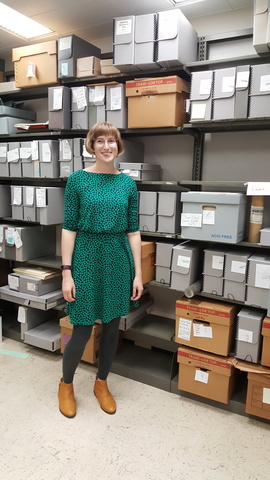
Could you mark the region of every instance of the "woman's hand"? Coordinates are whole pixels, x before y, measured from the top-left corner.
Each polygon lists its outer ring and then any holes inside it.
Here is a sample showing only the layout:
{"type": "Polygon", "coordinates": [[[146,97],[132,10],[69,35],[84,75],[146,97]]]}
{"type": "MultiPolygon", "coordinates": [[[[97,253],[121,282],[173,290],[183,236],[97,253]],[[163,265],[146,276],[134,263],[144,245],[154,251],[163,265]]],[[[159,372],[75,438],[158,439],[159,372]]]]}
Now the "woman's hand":
{"type": "Polygon", "coordinates": [[[65,300],[69,302],[71,302],[75,301],[76,293],[76,291],[74,281],[70,271],[63,271],[62,288],[63,295],[65,300]]]}
{"type": "Polygon", "coordinates": [[[142,283],[141,276],[135,276],[133,283],[133,286],[131,300],[138,300],[141,296],[143,292],[144,288],[142,283]]]}

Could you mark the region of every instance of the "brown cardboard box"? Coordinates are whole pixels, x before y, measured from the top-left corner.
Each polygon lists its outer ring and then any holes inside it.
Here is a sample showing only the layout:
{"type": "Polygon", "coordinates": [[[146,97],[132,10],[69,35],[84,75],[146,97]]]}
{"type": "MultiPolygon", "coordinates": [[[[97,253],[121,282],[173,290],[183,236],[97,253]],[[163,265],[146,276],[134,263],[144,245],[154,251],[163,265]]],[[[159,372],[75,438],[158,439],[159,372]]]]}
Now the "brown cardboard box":
{"type": "Polygon", "coordinates": [[[175,341],[184,345],[220,355],[228,355],[232,346],[232,342],[235,332],[235,321],[238,310],[237,306],[232,304],[208,300],[206,301],[198,297],[194,297],[190,299],[182,298],[176,301],[176,320],[175,341]]]}
{"type": "Polygon", "coordinates": [[[128,128],[171,127],[176,126],[180,126],[189,121],[188,113],[186,111],[186,100],[189,96],[189,84],[178,76],[171,76],[169,77],[162,77],[128,81],[126,83],[126,95],[128,98],[128,128]]]}
{"type": "Polygon", "coordinates": [[[269,375],[265,375],[260,373],[256,373],[248,372],[248,384],[246,402],[246,407],[245,409],[246,413],[270,420],[270,370],[269,375]]]}
{"type": "Polygon", "coordinates": [[[104,75],[121,74],[121,71],[114,66],[113,64],[113,60],[112,58],[110,59],[104,59],[100,60],[101,74],[104,75]]]}
{"type": "Polygon", "coordinates": [[[265,366],[270,367],[270,319],[269,317],[265,317],[263,321],[262,328],[262,332],[261,332],[263,337],[262,348],[261,364],[265,366]]]}
{"type": "Polygon", "coordinates": [[[97,76],[101,74],[100,65],[100,59],[96,57],[92,56],[89,57],[77,58],[77,72],[76,74],[77,78],[89,77],[93,76],[97,76]]]}
{"type": "Polygon", "coordinates": [[[4,72],[1,72],[0,70],[0,82],[4,82],[4,72]]]}
{"type": "Polygon", "coordinates": [[[26,87],[58,83],[57,66],[57,41],[49,41],[43,43],[16,48],[12,49],[12,60],[14,64],[15,81],[16,87],[26,87]]]}
{"type": "Polygon", "coordinates": [[[141,243],[142,250],[141,248],[142,254],[142,283],[144,284],[149,282],[155,278],[155,248],[156,250],[155,242],[143,241],[141,243]]]}
{"type": "MultiPolygon", "coordinates": [[[[92,364],[96,362],[98,358],[98,354],[100,337],[101,335],[102,325],[96,323],[93,327],[92,334],[85,348],[82,358],[83,361],[87,362],[92,364]]],[[[69,315],[60,319],[61,335],[61,353],[63,353],[66,345],[71,336],[72,332],[73,326],[70,322],[69,315]]]]}
{"type": "Polygon", "coordinates": [[[230,363],[228,358],[209,354],[188,348],[180,347],[178,351],[179,374],[178,379],[178,388],[181,390],[220,402],[227,404],[231,397],[235,383],[235,369],[230,363]]]}

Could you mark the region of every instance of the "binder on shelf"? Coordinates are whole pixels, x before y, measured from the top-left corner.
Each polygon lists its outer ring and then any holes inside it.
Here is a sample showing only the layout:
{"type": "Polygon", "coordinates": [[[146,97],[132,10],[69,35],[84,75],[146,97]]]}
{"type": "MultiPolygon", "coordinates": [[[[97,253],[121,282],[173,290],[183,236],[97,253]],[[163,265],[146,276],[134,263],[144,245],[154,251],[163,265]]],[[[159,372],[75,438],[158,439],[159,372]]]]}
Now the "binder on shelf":
{"type": "Polygon", "coordinates": [[[51,129],[70,130],[71,126],[71,88],[64,86],[60,86],[56,87],[48,87],[48,99],[49,121],[49,128],[51,129]]]}
{"type": "Polygon", "coordinates": [[[134,48],[134,63],[140,70],[151,69],[158,67],[155,61],[156,40],[157,20],[157,13],[150,13],[152,14],[141,15],[137,15],[135,19],[134,48]]]}
{"type": "Polygon", "coordinates": [[[71,35],[63,36],[58,38],[58,79],[67,78],[76,78],[77,70],[77,59],[85,57],[94,56],[100,59],[101,50],[97,47],[83,39],[73,34],[71,35]]]}

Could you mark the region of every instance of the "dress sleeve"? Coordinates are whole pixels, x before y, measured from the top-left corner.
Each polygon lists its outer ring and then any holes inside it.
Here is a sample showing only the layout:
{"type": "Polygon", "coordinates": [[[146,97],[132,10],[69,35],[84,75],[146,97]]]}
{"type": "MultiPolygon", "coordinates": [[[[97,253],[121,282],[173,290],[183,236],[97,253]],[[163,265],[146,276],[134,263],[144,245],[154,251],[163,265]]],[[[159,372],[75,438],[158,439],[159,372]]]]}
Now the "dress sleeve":
{"type": "Polygon", "coordinates": [[[65,190],[64,203],[64,218],[62,228],[68,230],[73,231],[77,231],[78,227],[79,216],[80,202],[76,179],[71,175],[68,179],[65,190]]]}
{"type": "Polygon", "coordinates": [[[127,233],[135,232],[139,230],[138,215],[138,195],[137,186],[134,180],[134,183],[132,187],[129,200],[128,215],[128,222],[127,233]]]}

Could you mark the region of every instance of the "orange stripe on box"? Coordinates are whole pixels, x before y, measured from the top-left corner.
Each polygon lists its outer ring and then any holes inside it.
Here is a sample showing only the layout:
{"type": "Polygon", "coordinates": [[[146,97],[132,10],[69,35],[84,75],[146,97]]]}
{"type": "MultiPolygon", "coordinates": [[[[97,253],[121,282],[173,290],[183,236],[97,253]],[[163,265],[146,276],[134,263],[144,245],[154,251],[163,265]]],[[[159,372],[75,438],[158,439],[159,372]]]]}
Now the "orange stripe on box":
{"type": "Polygon", "coordinates": [[[268,323],[264,322],[263,323],[262,327],[268,329],[270,329],[270,323],[266,322],[268,323]]]}
{"type": "Polygon", "coordinates": [[[206,308],[202,308],[198,306],[186,305],[176,302],[176,306],[180,309],[181,309],[192,312],[197,312],[202,314],[213,315],[217,316],[218,317],[229,318],[230,316],[230,312],[223,312],[219,310],[214,310],[206,308]]]}
{"type": "Polygon", "coordinates": [[[180,356],[192,359],[197,361],[202,362],[206,364],[212,365],[225,368],[227,369],[231,369],[231,365],[228,363],[216,361],[215,359],[208,358],[199,356],[199,355],[194,354],[186,352],[178,351],[178,355],[180,358],[180,356]]]}
{"type": "Polygon", "coordinates": [[[154,86],[165,85],[176,84],[176,78],[172,78],[166,79],[159,78],[155,79],[139,81],[130,81],[132,82],[127,81],[126,84],[126,88],[142,87],[147,86],[154,86]]]}

